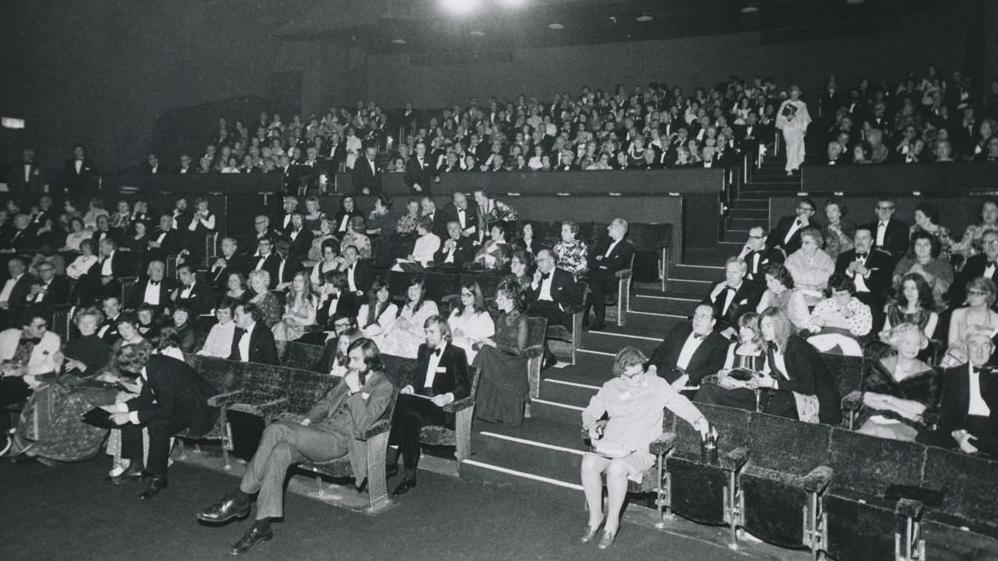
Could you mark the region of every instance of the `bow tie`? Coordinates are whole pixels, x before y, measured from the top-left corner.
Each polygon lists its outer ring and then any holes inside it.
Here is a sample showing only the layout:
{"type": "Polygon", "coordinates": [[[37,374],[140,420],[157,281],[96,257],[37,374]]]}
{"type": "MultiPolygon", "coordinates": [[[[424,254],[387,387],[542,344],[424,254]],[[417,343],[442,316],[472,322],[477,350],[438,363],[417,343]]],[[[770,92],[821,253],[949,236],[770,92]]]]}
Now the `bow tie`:
{"type": "Polygon", "coordinates": [[[541,274],[541,278],[542,280],[546,280],[551,277],[551,273],[543,273],[541,274]]]}
{"type": "Polygon", "coordinates": [[[157,286],[160,285],[160,281],[149,280],[149,284],[153,286],[157,286]]]}
{"type": "Polygon", "coordinates": [[[234,338],[237,342],[246,332],[247,331],[243,328],[236,327],[234,331],[234,338]]]}
{"type": "Polygon", "coordinates": [[[861,253],[857,252],[856,254],[856,258],[859,259],[864,259],[868,257],[868,253],[864,252],[865,253],[861,253]]]}
{"type": "Polygon", "coordinates": [[[336,301],[338,298],[338,294],[332,294],[328,296],[328,297],[330,301],[336,301]]]}
{"type": "Polygon", "coordinates": [[[40,342],[40,338],[23,338],[21,343],[25,343],[34,345],[38,345],[40,342]]]}
{"type": "Polygon", "coordinates": [[[433,355],[438,357],[441,356],[442,350],[439,348],[435,348],[433,352],[433,355]]]}
{"type": "Polygon", "coordinates": [[[704,339],[705,336],[694,333],[693,334],[692,333],[694,342],[695,341],[698,341],[704,339]]]}

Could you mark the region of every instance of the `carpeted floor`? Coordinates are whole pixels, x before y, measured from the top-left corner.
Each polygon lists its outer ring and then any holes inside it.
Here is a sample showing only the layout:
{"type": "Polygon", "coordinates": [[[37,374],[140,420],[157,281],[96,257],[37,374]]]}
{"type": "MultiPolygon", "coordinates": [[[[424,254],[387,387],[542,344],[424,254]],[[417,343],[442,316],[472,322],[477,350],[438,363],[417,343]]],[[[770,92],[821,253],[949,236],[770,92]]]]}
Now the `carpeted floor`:
{"type": "MultiPolygon", "coordinates": [[[[583,512],[564,511],[546,504],[543,496],[529,496],[477,485],[422,471],[418,487],[404,497],[399,507],[373,518],[289,493],[286,497],[286,521],[274,525],[275,539],[252,550],[246,558],[329,561],[333,559],[428,561],[465,560],[509,560],[668,559],[672,561],[723,561],[747,558],[728,549],[625,523],[614,546],[605,552],[577,542],[585,517],[583,512]]],[[[194,512],[219,498],[237,483],[236,478],[182,464],[173,465],[169,489],[150,502],[136,500],[142,484],[135,482],[114,487],[102,480],[108,462],[102,459],[53,467],[0,463],[0,559],[7,561],[105,560],[154,561],[181,559],[194,561],[229,558],[229,548],[249,526],[248,520],[217,528],[201,526],[194,520],[194,512]]]]}

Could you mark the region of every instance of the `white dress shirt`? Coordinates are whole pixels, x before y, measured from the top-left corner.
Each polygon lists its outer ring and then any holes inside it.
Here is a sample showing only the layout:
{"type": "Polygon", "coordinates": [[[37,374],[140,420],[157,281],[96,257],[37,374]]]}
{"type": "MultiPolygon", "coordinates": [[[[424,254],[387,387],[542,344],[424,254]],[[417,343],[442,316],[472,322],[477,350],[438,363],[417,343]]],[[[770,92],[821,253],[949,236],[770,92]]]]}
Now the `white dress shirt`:
{"type": "Polygon", "coordinates": [[[446,341],[441,341],[440,345],[430,352],[425,379],[423,387],[426,388],[432,388],[439,365],[440,360],[447,344],[446,341]]]}
{"type": "Polygon", "coordinates": [[[250,347],[250,343],[252,332],[256,324],[254,322],[248,327],[242,335],[238,344],[238,347],[240,355],[240,360],[244,362],[249,362],[250,347]]]}
{"type": "Polygon", "coordinates": [[[553,280],[553,271],[552,271],[544,278],[543,273],[539,285],[532,288],[539,289],[538,300],[549,301],[553,302],[553,298],[551,294],[551,287],[553,280]]]}
{"type": "Polygon", "coordinates": [[[154,286],[152,279],[147,282],[144,294],[143,303],[156,306],[160,305],[160,290],[162,281],[157,282],[154,286]]]}
{"type": "Polygon", "coordinates": [[[783,240],[783,244],[789,243],[793,237],[795,233],[803,227],[803,224],[800,219],[796,219],[791,225],[788,231],[783,240]]]}
{"type": "Polygon", "coordinates": [[[885,243],[885,237],[887,225],[887,222],[879,222],[877,227],[875,244],[879,247],[883,247],[885,243]]]}
{"type": "Polygon", "coordinates": [[[683,370],[687,369],[694,354],[705,339],[703,336],[699,336],[694,333],[691,333],[686,340],[680,352],[677,362],[677,367],[683,370]]]}
{"type": "Polygon", "coordinates": [[[25,275],[23,273],[14,278],[8,279],[5,283],[2,290],[0,290],[0,302],[9,302],[13,288],[19,280],[21,278],[25,275]]]}
{"type": "Polygon", "coordinates": [[[980,376],[980,369],[971,365],[969,372],[969,392],[968,415],[983,416],[990,416],[991,412],[989,407],[981,395],[980,376]]]}
{"type": "Polygon", "coordinates": [[[113,276],[113,258],[116,251],[112,251],[104,260],[102,264],[101,271],[102,276],[113,276]]]}

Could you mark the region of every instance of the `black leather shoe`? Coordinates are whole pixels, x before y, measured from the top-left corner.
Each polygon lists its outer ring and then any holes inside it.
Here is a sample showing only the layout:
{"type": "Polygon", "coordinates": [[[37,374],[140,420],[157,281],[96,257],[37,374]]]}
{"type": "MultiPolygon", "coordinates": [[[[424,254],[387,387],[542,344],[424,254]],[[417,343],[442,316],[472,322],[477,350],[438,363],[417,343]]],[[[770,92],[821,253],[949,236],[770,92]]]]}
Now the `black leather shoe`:
{"type": "Polygon", "coordinates": [[[364,492],[367,488],[368,482],[368,478],[365,477],[361,482],[360,484],[355,484],[355,487],[358,493],[360,493],[364,492]]]}
{"type": "Polygon", "coordinates": [[[104,479],[116,485],[129,481],[140,479],[142,475],[143,466],[133,463],[128,469],[119,475],[115,476],[106,476],[104,479]]]}
{"type": "Polygon", "coordinates": [[[400,496],[405,494],[411,489],[416,487],[417,483],[416,478],[406,478],[394,489],[393,494],[395,496],[400,496]]]}
{"type": "Polygon", "coordinates": [[[239,555],[245,553],[258,543],[271,540],[273,536],[272,530],[268,530],[264,532],[260,531],[255,525],[248,532],[233,545],[231,552],[232,555],[239,555]]]}
{"type": "Polygon", "coordinates": [[[201,522],[209,524],[223,524],[234,519],[245,519],[249,515],[251,507],[249,501],[241,502],[231,497],[226,498],[196,513],[197,519],[201,522]]]}
{"type": "Polygon", "coordinates": [[[168,486],[168,481],[165,477],[151,476],[145,490],[139,495],[139,499],[144,500],[151,499],[157,495],[168,486]]]}

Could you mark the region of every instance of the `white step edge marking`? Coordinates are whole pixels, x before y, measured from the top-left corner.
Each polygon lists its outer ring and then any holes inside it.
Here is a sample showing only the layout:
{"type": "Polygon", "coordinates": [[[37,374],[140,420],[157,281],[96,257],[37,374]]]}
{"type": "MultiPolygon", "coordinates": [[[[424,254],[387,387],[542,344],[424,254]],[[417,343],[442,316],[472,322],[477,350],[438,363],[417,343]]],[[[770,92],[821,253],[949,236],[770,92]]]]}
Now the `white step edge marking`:
{"type": "Polygon", "coordinates": [[[551,401],[536,398],[532,398],[530,401],[531,403],[548,405],[577,411],[581,412],[585,408],[572,405],[551,401]]]}
{"type": "Polygon", "coordinates": [[[546,382],[563,385],[582,388],[589,389],[597,390],[602,389],[598,386],[568,381],[551,378],[546,378],[541,381],[546,382]]]}
{"type": "MultiPolygon", "coordinates": [[[[592,330],[589,333],[616,337],[620,337],[653,341],[661,341],[661,338],[655,338],[637,335],[592,330]]],[[[684,318],[688,316],[683,316],[666,314],[648,313],[648,315],[658,315],[663,316],[684,318]]],[[[627,312],[630,313],[637,313],[646,314],[646,312],[627,312]]]]}
{"type": "MultiPolygon", "coordinates": [[[[672,281],[680,282],[701,283],[705,283],[709,284],[717,281],[707,280],[690,279],[671,277],[667,280],[672,281]]],[[[740,243],[738,242],[718,242],[721,243],[740,243]]],[[[744,243],[741,244],[744,245],[744,243]]]]}
{"type": "Polygon", "coordinates": [[[703,299],[688,298],[672,296],[661,296],[653,295],[637,294],[632,295],[637,298],[653,299],[660,300],[671,300],[687,302],[699,302],[703,299]]]}
{"type": "Polygon", "coordinates": [[[583,451],[526,439],[495,433],[484,431],[479,431],[480,435],[518,443],[536,447],[574,454],[579,456],[583,455],[583,451]]]}
{"type": "Polygon", "coordinates": [[[681,267],[700,268],[704,268],[720,270],[724,270],[725,268],[724,266],[712,265],[688,264],[684,263],[675,264],[675,266],[681,267]]]}
{"type": "Polygon", "coordinates": [[[616,357],[615,353],[593,350],[584,349],[580,348],[581,349],[577,349],[577,352],[585,353],[603,356],[616,357]]]}
{"type": "MultiPolygon", "coordinates": [[[[652,312],[633,310],[628,310],[627,313],[630,314],[636,314],[643,315],[664,317],[685,319],[689,319],[689,315],[672,314],[668,313],[656,312],[652,312]]],[[[605,333],[607,332],[594,331],[594,333],[605,333]]],[[[642,336],[633,335],[630,337],[640,337],[642,336]]],[[[651,339],[654,340],[661,340],[659,339],[651,339]]]]}
{"type": "Polygon", "coordinates": [[[465,459],[461,463],[468,465],[519,477],[523,478],[551,484],[562,487],[579,491],[583,490],[581,485],[520,471],[480,462],[475,460],[465,459]]]}

